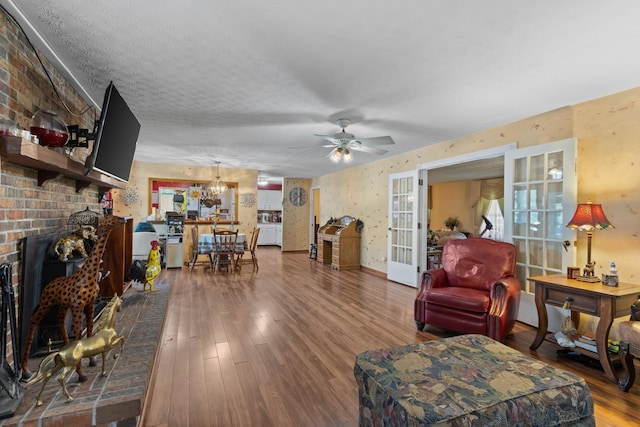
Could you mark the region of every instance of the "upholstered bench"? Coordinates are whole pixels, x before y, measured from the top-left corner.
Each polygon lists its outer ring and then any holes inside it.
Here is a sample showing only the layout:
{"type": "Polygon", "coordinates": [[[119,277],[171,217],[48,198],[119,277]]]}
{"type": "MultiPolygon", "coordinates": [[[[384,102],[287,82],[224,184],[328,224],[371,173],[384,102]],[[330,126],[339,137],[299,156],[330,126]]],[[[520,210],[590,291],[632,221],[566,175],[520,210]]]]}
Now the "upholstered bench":
{"type": "Polygon", "coordinates": [[[463,335],[450,338],[408,345],[397,348],[364,352],[356,357],[354,372],[359,389],[360,426],[423,426],[427,425],[450,426],[595,426],[591,393],[585,381],[581,378],[534,359],[482,335],[463,335]]]}

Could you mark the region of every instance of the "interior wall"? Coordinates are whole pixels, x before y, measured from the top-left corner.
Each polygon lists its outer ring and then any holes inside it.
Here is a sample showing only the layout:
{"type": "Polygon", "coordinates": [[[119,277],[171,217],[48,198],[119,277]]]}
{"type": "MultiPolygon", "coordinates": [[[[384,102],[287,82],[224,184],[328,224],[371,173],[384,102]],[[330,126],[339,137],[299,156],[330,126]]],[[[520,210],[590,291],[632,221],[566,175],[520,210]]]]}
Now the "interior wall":
{"type": "Polygon", "coordinates": [[[283,230],[282,241],[282,251],[308,251],[310,243],[309,238],[309,228],[311,223],[310,212],[311,180],[306,178],[284,178],[282,190],[283,192],[283,205],[282,226],[283,230]],[[302,187],[307,193],[307,202],[301,206],[296,206],[292,204],[289,198],[290,191],[296,187],[302,187]]]}
{"type": "MultiPolygon", "coordinates": [[[[358,217],[364,222],[360,264],[382,272],[387,272],[387,247],[388,179],[390,174],[413,170],[421,164],[516,142],[520,148],[576,137],[578,141],[578,201],[590,199],[603,203],[606,214],[617,228],[595,233],[592,254],[597,262],[596,275],[611,259],[617,264],[621,281],[634,281],[640,274],[640,265],[636,262],[640,236],[640,184],[640,170],[636,163],[640,156],[640,146],[636,141],[640,131],[639,111],[640,99],[640,87],[571,106],[567,106],[522,120],[436,144],[417,150],[313,179],[313,185],[321,187],[321,224],[330,217],[348,214],[358,217]]],[[[578,236],[578,261],[580,265],[586,263],[586,237],[581,232],[578,236]]]]}
{"type": "MultiPolygon", "coordinates": [[[[602,204],[604,212],[615,227],[615,229],[595,230],[592,243],[592,259],[596,261],[596,275],[606,272],[611,261],[616,263],[621,281],[640,283],[640,264],[638,260],[640,244],[640,146],[637,142],[640,131],[640,87],[625,92],[579,104],[574,109],[574,132],[578,140],[578,202],[583,203],[590,199],[595,203],[602,204]]],[[[578,265],[583,266],[586,262],[586,233],[580,232],[578,236],[578,265]]]]}
{"type": "Polygon", "coordinates": [[[461,223],[458,231],[474,233],[474,224],[473,220],[474,210],[471,206],[470,199],[472,181],[460,181],[448,183],[431,184],[432,197],[431,218],[429,229],[434,230],[441,230],[446,229],[444,222],[449,216],[458,217],[461,223]]]}

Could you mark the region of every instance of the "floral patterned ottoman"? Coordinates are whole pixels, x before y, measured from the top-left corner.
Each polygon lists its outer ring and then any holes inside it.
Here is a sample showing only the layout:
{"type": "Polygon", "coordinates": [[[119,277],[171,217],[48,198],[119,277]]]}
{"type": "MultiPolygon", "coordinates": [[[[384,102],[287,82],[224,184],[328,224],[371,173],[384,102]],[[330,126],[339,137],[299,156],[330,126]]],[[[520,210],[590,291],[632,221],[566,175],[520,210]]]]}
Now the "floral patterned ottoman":
{"type": "Polygon", "coordinates": [[[359,390],[360,414],[360,426],[546,426],[595,426],[593,403],[589,388],[583,379],[534,359],[482,335],[463,335],[450,338],[408,345],[399,348],[368,351],[357,356],[354,371],[359,390]]]}

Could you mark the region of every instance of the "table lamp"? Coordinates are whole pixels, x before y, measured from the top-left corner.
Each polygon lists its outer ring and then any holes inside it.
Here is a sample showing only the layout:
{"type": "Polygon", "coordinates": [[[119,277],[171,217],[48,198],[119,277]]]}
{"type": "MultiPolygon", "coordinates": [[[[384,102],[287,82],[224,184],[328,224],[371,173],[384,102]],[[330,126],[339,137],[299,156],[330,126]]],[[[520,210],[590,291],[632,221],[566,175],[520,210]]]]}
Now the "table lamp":
{"type": "Polygon", "coordinates": [[[587,232],[587,237],[588,241],[587,248],[587,263],[584,269],[583,275],[575,278],[578,280],[588,282],[599,282],[598,278],[594,276],[594,270],[595,262],[591,262],[591,246],[593,231],[597,229],[615,228],[606,217],[600,204],[593,204],[589,199],[586,204],[578,204],[576,211],[573,217],[566,227],[587,232]]]}

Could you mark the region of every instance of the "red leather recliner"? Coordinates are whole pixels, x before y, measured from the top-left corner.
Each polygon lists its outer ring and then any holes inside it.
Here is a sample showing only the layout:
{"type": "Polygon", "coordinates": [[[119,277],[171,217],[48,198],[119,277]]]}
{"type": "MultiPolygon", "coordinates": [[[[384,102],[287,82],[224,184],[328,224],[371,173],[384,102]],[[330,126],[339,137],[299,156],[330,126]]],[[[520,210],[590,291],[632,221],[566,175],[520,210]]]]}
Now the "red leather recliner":
{"type": "Polygon", "coordinates": [[[514,326],[519,308],[521,285],[514,275],[516,260],[516,249],[514,245],[482,238],[449,240],[443,247],[442,268],[425,271],[422,276],[420,289],[415,300],[414,315],[418,329],[422,330],[426,324],[457,332],[481,334],[502,342],[514,326]]]}

